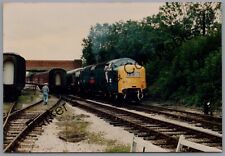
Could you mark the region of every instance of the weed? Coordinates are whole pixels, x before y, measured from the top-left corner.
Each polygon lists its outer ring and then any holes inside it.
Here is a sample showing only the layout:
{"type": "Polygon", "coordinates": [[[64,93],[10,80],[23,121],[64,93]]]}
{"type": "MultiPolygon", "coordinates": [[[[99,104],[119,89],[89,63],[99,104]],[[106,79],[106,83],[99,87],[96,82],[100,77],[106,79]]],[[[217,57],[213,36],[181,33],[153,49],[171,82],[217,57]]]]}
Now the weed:
{"type": "Polygon", "coordinates": [[[8,103],[4,102],[3,107],[3,112],[6,113],[9,111],[12,105],[12,103],[6,102],[8,103]]]}
{"type": "Polygon", "coordinates": [[[105,152],[116,153],[117,152],[122,153],[126,152],[130,152],[130,145],[118,144],[117,145],[109,146],[106,148],[105,152]]]}
{"type": "Polygon", "coordinates": [[[129,145],[119,144],[118,145],[117,140],[107,139],[106,139],[103,137],[104,133],[102,132],[98,132],[100,133],[88,133],[88,143],[91,144],[95,143],[96,144],[102,145],[106,145],[105,153],[106,152],[130,152],[130,147],[129,145]]]}
{"type": "Polygon", "coordinates": [[[88,140],[86,141],[90,144],[94,144],[93,143],[95,144],[104,145],[106,142],[103,136],[103,133],[102,132],[98,133],[90,133],[89,131],[88,136],[88,140]]]}
{"type": "Polygon", "coordinates": [[[22,108],[22,104],[30,104],[37,99],[39,99],[39,95],[37,92],[35,95],[35,91],[28,89],[26,89],[22,91],[21,96],[18,97],[18,104],[16,105],[16,109],[20,109],[22,108]]]}
{"type": "Polygon", "coordinates": [[[81,116],[75,116],[70,113],[66,113],[68,114],[63,114],[63,115],[56,118],[60,121],[56,123],[58,124],[60,128],[61,126],[61,130],[58,134],[59,138],[66,141],[71,142],[78,142],[87,138],[87,130],[86,130],[89,123],[82,120],[81,116]]]}

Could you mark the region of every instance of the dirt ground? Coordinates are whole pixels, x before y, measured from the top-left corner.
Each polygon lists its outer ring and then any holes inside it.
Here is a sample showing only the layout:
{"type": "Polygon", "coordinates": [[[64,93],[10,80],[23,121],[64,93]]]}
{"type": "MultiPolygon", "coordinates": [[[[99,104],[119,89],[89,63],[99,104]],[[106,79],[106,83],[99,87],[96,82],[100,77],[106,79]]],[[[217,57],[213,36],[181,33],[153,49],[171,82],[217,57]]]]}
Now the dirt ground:
{"type": "MultiPolygon", "coordinates": [[[[145,152],[168,152],[168,151],[152,144],[151,143],[150,141],[146,141],[141,138],[136,138],[135,139],[133,134],[126,131],[121,127],[115,127],[111,125],[102,119],[99,118],[92,114],[75,107],[73,107],[68,104],[66,104],[66,108],[74,113],[74,115],[82,115],[88,116],[83,119],[91,124],[88,127],[89,134],[90,133],[101,134],[105,141],[106,140],[111,140],[115,141],[115,144],[122,145],[127,145],[131,146],[133,139],[134,138],[136,143],[137,143],[137,152],[142,152],[144,146],[145,148],[145,152]]],[[[39,137],[35,144],[34,148],[32,152],[105,152],[107,147],[106,146],[108,145],[96,143],[90,143],[87,139],[79,142],[74,143],[70,142],[67,142],[63,140],[58,137],[58,133],[59,133],[61,128],[58,126],[57,122],[60,122],[56,119],[54,119],[52,123],[44,127],[44,131],[42,135],[40,136],[39,137]]]]}

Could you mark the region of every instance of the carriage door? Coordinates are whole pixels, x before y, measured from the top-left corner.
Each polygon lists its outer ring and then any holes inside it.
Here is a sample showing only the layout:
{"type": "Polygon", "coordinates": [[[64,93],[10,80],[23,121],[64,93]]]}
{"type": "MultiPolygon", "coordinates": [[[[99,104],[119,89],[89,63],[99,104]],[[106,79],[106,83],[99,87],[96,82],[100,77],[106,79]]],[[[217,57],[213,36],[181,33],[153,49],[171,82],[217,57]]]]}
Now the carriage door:
{"type": "Polygon", "coordinates": [[[55,77],[55,84],[56,86],[60,86],[61,84],[61,78],[59,73],[57,73],[55,77]]]}
{"type": "Polygon", "coordinates": [[[14,63],[11,61],[6,61],[3,66],[3,72],[4,78],[3,83],[7,85],[11,85],[14,84],[14,63]]]}

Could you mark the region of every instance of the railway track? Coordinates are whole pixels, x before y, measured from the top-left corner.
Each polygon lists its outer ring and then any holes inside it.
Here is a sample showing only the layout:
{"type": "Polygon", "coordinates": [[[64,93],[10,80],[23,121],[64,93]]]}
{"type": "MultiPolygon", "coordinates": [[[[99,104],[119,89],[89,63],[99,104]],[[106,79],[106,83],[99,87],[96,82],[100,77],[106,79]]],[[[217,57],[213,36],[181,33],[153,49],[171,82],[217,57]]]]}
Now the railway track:
{"type": "Polygon", "coordinates": [[[169,112],[174,111],[178,113],[184,114],[186,115],[190,115],[194,117],[203,118],[206,120],[209,120],[217,122],[222,122],[222,118],[221,117],[217,117],[208,115],[205,115],[200,113],[187,111],[176,109],[169,108],[160,106],[144,105],[147,107],[149,107],[163,111],[169,112]]]}
{"type": "Polygon", "coordinates": [[[10,115],[14,110],[17,103],[17,101],[16,101],[12,103],[11,106],[9,110],[5,115],[5,117],[3,114],[3,122],[4,120],[3,126],[3,130],[4,128],[6,125],[6,124],[8,121],[10,115]]]}
{"type": "Polygon", "coordinates": [[[48,120],[45,119],[53,116],[48,114],[51,113],[54,108],[62,102],[61,98],[59,99],[58,99],[56,103],[54,101],[53,104],[43,105],[42,100],[41,100],[22,109],[13,112],[7,116],[7,120],[5,120],[4,127],[4,152],[29,152],[33,148],[33,144],[37,137],[39,135],[43,132],[42,125],[44,125],[46,121],[50,121],[52,119],[48,120]]]}
{"type": "MultiPolygon", "coordinates": [[[[193,128],[180,125],[146,116],[123,109],[98,102],[90,100],[77,99],[71,96],[62,97],[62,99],[69,102],[76,106],[89,111],[101,117],[108,121],[115,126],[122,126],[126,130],[133,133],[138,137],[142,137],[146,140],[150,140],[153,144],[163,147],[161,148],[166,148],[171,151],[175,151],[180,135],[183,135],[187,140],[204,145],[218,149],[222,149],[222,135],[205,132],[193,128]]],[[[192,149],[191,151],[196,151],[192,149]]]]}
{"type": "Polygon", "coordinates": [[[215,131],[221,134],[222,134],[222,118],[220,117],[215,117],[198,113],[191,112],[180,110],[169,108],[165,108],[165,107],[140,104],[135,105],[133,104],[127,104],[123,102],[123,104],[119,105],[114,102],[106,103],[104,102],[106,101],[99,100],[95,100],[106,104],[115,105],[118,107],[123,108],[129,109],[130,110],[134,110],[138,111],[143,112],[154,115],[156,114],[165,116],[166,118],[170,118],[175,120],[178,121],[185,122],[194,126],[198,127],[202,127],[206,129],[211,129],[209,130],[215,131]]]}
{"type": "Polygon", "coordinates": [[[125,105],[121,107],[123,107],[125,108],[143,112],[151,114],[156,114],[163,115],[170,118],[184,122],[186,122],[189,124],[191,124],[197,127],[202,127],[208,129],[212,129],[210,130],[216,131],[221,134],[222,134],[222,118],[205,115],[197,113],[189,112],[188,111],[176,110],[173,109],[156,106],[142,105],[138,106],[130,105],[125,105]]]}

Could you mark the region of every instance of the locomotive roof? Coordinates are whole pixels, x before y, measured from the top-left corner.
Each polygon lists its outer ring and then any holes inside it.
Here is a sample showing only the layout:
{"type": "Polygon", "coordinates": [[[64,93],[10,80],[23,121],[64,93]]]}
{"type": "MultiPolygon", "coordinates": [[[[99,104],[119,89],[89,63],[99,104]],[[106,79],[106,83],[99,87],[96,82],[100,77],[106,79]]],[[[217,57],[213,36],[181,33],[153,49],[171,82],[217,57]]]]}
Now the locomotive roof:
{"type": "Polygon", "coordinates": [[[120,59],[115,59],[108,62],[106,63],[110,63],[109,64],[118,62],[123,61],[128,61],[135,62],[133,59],[129,58],[118,58],[120,59]]]}
{"type": "Polygon", "coordinates": [[[83,68],[84,69],[89,68],[93,66],[97,66],[107,64],[115,63],[124,61],[124,62],[128,61],[134,63],[135,63],[135,60],[134,60],[130,58],[118,58],[120,59],[115,59],[108,61],[103,62],[101,63],[89,65],[83,68]]]}
{"type": "Polygon", "coordinates": [[[86,71],[87,70],[92,70],[96,68],[97,67],[103,66],[107,65],[114,64],[114,67],[118,67],[119,66],[127,63],[131,63],[135,64],[136,62],[136,61],[130,58],[118,58],[120,59],[115,59],[108,61],[106,61],[101,63],[85,66],[87,67],[81,68],[86,71]]]}
{"type": "Polygon", "coordinates": [[[84,68],[78,68],[68,71],[67,70],[67,74],[69,74],[82,70],[84,68]]]}

